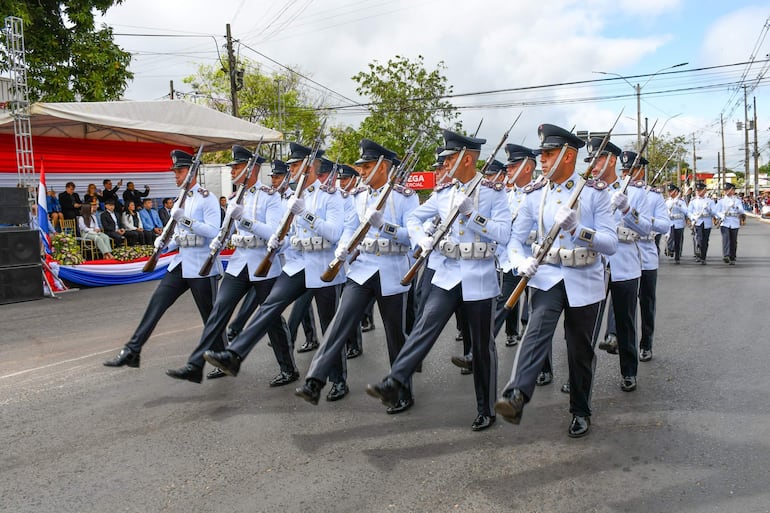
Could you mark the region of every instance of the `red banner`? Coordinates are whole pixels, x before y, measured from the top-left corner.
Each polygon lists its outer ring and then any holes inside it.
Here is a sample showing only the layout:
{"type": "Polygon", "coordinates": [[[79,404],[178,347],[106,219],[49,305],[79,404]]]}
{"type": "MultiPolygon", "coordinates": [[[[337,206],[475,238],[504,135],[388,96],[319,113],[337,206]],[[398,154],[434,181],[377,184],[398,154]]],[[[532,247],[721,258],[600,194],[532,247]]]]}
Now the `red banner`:
{"type": "Polygon", "coordinates": [[[416,190],[433,189],[435,186],[435,172],[414,172],[409,177],[406,184],[409,188],[416,190]]]}

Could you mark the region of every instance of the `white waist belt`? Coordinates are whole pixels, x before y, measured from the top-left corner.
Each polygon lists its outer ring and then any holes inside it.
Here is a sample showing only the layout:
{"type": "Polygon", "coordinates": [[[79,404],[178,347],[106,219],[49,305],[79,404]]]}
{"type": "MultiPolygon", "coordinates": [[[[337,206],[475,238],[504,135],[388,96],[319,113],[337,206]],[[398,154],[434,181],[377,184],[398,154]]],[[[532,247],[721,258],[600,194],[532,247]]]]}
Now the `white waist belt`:
{"type": "MultiPolygon", "coordinates": [[[[568,249],[556,247],[552,247],[548,252],[543,260],[544,263],[556,265],[561,265],[567,267],[580,267],[590,265],[596,262],[598,256],[598,252],[582,247],[568,249]]],[[[536,259],[542,251],[542,247],[536,243],[532,245],[533,255],[536,259]]]]}
{"type": "Polygon", "coordinates": [[[654,233],[651,233],[650,235],[642,237],[641,236],[637,236],[637,240],[640,241],[654,241],[654,240],[656,236],[654,233]]]}
{"type": "Polygon", "coordinates": [[[174,240],[179,247],[200,247],[206,245],[206,239],[200,236],[193,234],[174,234],[174,240]]]}
{"type": "Polygon", "coordinates": [[[332,249],[332,245],[331,242],[319,236],[308,238],[304,238],[292,237],[290,241],[292,248],[298,251],[307,252],[314,252],[332,249]]]}
{"type": "Polygon", "coordinates": [[[265,240],[261,238],[254,235],[245,235],[233,234],[230,240],[233,246],[241,248],[252,248],[263,247],[266,245],[265,240]]]}
{"type": "Polygon", "coordinates": [[[728,212],[724,215],[727,217],[739,217],[739,214],[735,213],[728,212]]]}
{"type": "Polygon", "coordinates": [[[684,216],[681,214],[672,214],[670,217],[671,220],[683,219],[684,216]]]}
{"type": "Polygon", "coordinates": [[[488,243],[482,242],[467,242],[457,243],[447,240],[442,240],[439,245],[439,250],[442,255],[448,258],[470,260],[482,260],[494,258],[497,247],[495,242],[488,243]]]}
{"type": "Polygon", "coordinates": [[[637,233],[630,229],[622,226],[617,227],[617,233],[619,242],[627,243],[631,243],[641,239],[637,233]]]}
{"type": "Polygon", "coordinates": [[[357,248],[359,252],[378,255],[404,255],[409,252],[409,248],[389,239],[379,239],[365,238],[357,248]]]}

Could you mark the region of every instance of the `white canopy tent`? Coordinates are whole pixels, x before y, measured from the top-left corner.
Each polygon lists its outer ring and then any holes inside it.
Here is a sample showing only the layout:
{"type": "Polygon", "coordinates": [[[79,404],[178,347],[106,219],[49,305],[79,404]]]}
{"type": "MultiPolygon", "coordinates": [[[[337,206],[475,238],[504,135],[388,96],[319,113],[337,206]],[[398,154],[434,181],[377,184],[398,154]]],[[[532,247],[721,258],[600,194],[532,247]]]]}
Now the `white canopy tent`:
{"type": "MultiPolygon", "coordinates": [[[[204,144],[206,151],[215,151],[229,148],[233,144],[254,145],[263,137],[265,143],[278,142],[284,138],[280,132],[198,105],[178,100],[158,101],[83,102],[77,103],[36,103],[31,106],[30,113],[33,141],[35,136],[64,137],[82,139],[131,141],[136,142],[153,142],[196,147],[204,144]]],[[[13,134],[13,120],[9,112],[0,114],[0,133],[13,134]]]]}

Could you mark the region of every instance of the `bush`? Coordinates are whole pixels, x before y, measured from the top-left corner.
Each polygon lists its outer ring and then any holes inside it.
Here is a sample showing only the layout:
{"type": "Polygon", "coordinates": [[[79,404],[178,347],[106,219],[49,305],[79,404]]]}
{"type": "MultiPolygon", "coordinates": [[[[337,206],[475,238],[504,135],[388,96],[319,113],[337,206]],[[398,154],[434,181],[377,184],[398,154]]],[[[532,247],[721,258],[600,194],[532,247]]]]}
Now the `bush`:
{"type": "Polygon", "coordinates": [[[115,259],[121,261],[129,261],[145,257],[149,257],[153,254],[154,248],[152,245],[138,245],[136,246],[127,247],[123,246],[115,248],[112,253],[115,259]]]}

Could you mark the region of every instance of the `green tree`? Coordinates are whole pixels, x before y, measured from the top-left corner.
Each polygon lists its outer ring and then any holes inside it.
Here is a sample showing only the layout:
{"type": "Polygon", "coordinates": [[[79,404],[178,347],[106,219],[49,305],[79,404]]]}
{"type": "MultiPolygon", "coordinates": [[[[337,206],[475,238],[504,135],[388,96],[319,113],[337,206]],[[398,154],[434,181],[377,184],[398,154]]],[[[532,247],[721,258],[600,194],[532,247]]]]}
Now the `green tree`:
{"type": "Polygon", "coordinates": [[[414,60],[397,55],[384,64],[374,61],[368,65],[368,70],[357,74],[352,78],[358,84],[357,92],[368,100],[367,106],[369,113],[358,128],[332,128],[333,139],[329,154],[340,156],[341,161],[350,162],[359,156],[358,144],[362,138],[369,138],[401,155],[408,149],[420,129],[425,130],[424,143],[416,170],[425,169],[435,160],[434,148],[441,142],[441,127],[459,128],[459,114],[450,102],[442,98],[452,93],[452,89],[443,73],[446,67],[442,61],[432,70],[426,69],[423,57],[419,56],[414,60]]]}
{"type": "MultiPolygon", "coordinates": [[[[114,43],[112,29],[103,25],[97,30],[94,23],[94,15],[97,11],[103,14],[115,4],[120,4],[124,0],[74,0],[66,1],[44,0],[0,0],[0,13],[20,17],[23,21],[24,38],[30,101],[68,102],[77,100],[86,101],[106,101],[120,99],[133,75],[128,69],[131,59],[130,53],[124,51],[114,43]]],[[[5,58],[0,64],[0,69],[7,72],[9,63],[5,58]]],[[[3,33],[2,44],[7,47],[7,34],[3,33]]]]}
{"type": "Polygon", "coordinates": [[[689,166],[683,159],[688,150],[687,142],[684,136],[672,136],[669,132],[661,136],[657,136],[650,140],[646,153],[646,157],[649,162],[648,169],[650,182],[654,179],[656,174],[665,166],[658,177],[655,183],[672,182],[677,183],[676,171],[678,166],[682,175],[687,175],[689,171],[689,166]]]}
{"type": "MultiPolygon", "coordinates": [[[[321,101],[315,99],[302,87],[295,74],[289,72],[266,74],[262,73],[259,63],[241,58],[237,68],[244,70],[243,85],[238,92],[239,118],[285,133],[285,139],[311,145],[315,139],[321,122],[316,104],[321,101]]],[[[229,114],[231,109],[229,76],[224,69],[206,65],[200,65],[195,75],[184,78],[183,82],[191,86],[195,95],[206,98],[210,107],[229,114]]]]}

